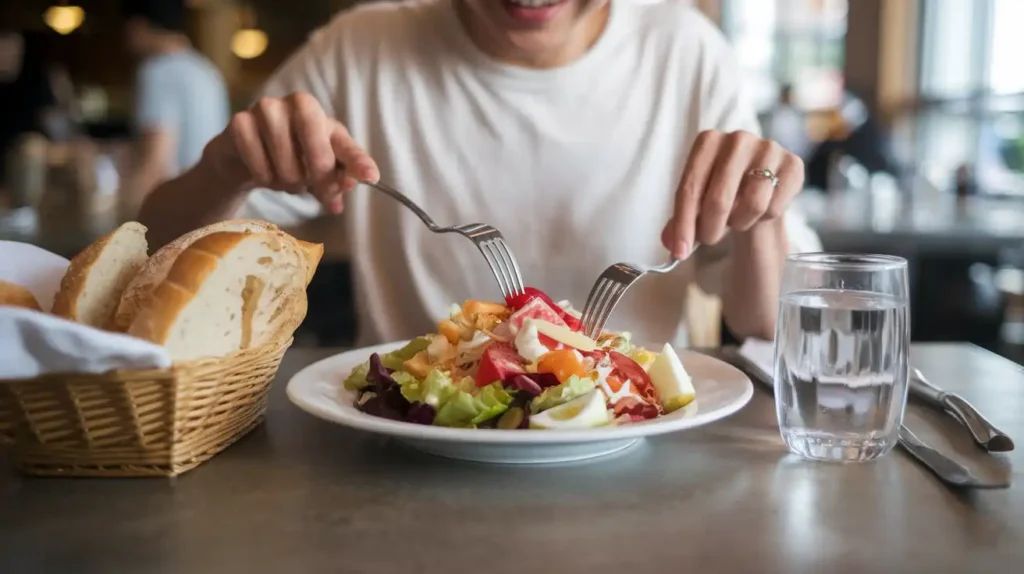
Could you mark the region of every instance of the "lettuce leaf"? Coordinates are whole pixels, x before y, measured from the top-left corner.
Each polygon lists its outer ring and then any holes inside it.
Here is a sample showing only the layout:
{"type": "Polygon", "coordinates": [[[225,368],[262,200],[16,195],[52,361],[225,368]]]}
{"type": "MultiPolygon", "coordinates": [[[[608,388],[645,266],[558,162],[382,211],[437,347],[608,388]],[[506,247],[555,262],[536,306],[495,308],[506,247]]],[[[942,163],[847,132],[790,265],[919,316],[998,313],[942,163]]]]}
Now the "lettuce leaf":
{"type": "Polygon", "coordinates": [[[383,366],[394,371],[401,371],[403,367],[402,363],[412,358],[420,352],[426,350],[429,345],[429,339],[425,337],[418,337],[407,344],[403,348],[381,356],[381,362],[383,366]]]}
{"type": "Polygon", "coordinates": [[[548,388],[530,402],[531,412],[535,414],[567,402],[596,389],[596,382],[588,377],[581,377],[573,375],[565,382],[556,386],[548,388]]]}
{"type": "Polygon", "coordinates": [[[505,412],[514,397],[504,390],[499,382],[479,389],[475,394],[466,391],[468,381],[471,385],[473,380],[467,377],[455,385],[449,387],[447,392],[434,420],[434,425],[453,427],[474,427],[505,412]]]}
{"type": "MultiPolygon", "coordinates": [[[[425,337],[419,337],[400,349],[388,354],[380,356],[381,363],[386,368],[398,372],[402,370],[404,361],[410,359],[418,353],[426,349],[430,341],[425,337]]],[[[367,379],[369,369],[369,362],[367,361],[354,368],[344,382],[344,388],[351,391],[359,391],[371,384],[367,379]]]]}
{"type": "Polygon", "coordinates": [[[402,394],[407,400],[413,403],[424,403],[437,408],[450,392],[454,392],[452,379],[449,375],[437,369],[432,369],[424,380],[419,380],[409,373],[403,372],[396,372],[393,376],[400,386],[402,394]]]}
{"type": "Polygon", "coordinates": [[[344,382],[344,388],[351,391],[358,391],[370,385],[367,376],[369,369],[369,362],[365,362],[355,367],[344,382]]]}

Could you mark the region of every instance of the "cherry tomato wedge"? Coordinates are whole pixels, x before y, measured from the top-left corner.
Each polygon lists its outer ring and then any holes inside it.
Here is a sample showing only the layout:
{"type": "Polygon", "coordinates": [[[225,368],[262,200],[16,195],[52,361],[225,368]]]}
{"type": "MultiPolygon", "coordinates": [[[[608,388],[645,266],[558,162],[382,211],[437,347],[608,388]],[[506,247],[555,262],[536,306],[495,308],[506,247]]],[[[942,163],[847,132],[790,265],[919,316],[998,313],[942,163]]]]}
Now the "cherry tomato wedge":
{"type": "Polygon", "coordinates": [[[537,371],[541,373],[550,373],[555,375],[559,382],[564,382],[574,375],[582,378],[586,373],[582,365],[575,352],[571,349],[561,349],[546,353],[539,360],[537,366],[537,371]]]}
{"type": "Polygon", "coordinates": [[[503,381],[514,375],[524,373],[525,369],[522,360],[513,346],[507,343],[496,342],[489,345],[484,351],[475,378],[477,386],[481,387],[486,386],[498,381],[503,381]]]}

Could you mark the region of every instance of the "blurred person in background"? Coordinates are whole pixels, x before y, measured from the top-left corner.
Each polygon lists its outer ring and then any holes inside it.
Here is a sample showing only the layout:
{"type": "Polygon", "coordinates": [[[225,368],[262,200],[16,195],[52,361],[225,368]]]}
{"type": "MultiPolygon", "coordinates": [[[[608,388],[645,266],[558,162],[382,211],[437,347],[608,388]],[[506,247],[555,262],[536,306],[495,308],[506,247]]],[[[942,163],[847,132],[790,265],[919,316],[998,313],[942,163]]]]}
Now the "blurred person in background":
{"type": "Polygon", "coordinates": [[[227,125],[231,112],[225,83],[218,69],[194,48],[186,34],[186,8],[183,0],[122,0],[122,8],[126,23],[125,35],[128,48],[140,61],[135,84],[135,107],[134,126],[137,138],[132,169],[125,181],[121,193],[122,217],[133,218],[145,196],[164,180],[174,177],[198,163],[206,144],[227,125]]]}
{"type": "Polygon", "coordinates": [[[781,87],[778,102],[769,113],[765,125],[765,135],[783,146],[798,156],[803,157],[809,150],[809,136],[807,119],[803,111],[795,105],[794,96],[794,89],[792,85],[786,84],[781,87]]]}
{"type": "Polygon", "coordinates": [[[210,142],[196,167],[157,188],[147,199],[140,216],[154,248],[195,227],[235,216],[262,218],[289,226],[324,213],[344,214],[353,264],[360,344],[403,339],[432,329],[454,301],[484,297],[497,290],[483,259],[465,240],[434,235],[392,199],[368,190],[343,194],[360,180],[383,179],[407,194],[444,225],[482,220],[499,228],[517,255],[526,282],[581,305],[598,273],[614,260],[651,264],[697,252],[672,274],[639,282],[618,307],[615,319],[640,339],[686,345],[686,295],[692,283],[722,298],[724,323],[735,336],[773,338],[783,261],[790,251],[816,249],[815,240],[787,208],[803,183],[803,162],[778,143],[760,137],[757,117],[740,89],[745,81],[722,34],[689,3],[604,0],[419,0],[365,4],[344,12],[312,36],[269,80],[258,103],[234,116],[228,128],[210,142]]]}
{"type": "Polygon", "coordinates": [[[829,174],[839,157],[846,156],[860,164],[870,173],[884,172],[895,175],[897,167],[892,155],[889,137],[860,97],[848,90],[839,108],[828,111],[826,137],[813,150],[807,160],[806,186],[828,191],[829,185],[829,174]]]}

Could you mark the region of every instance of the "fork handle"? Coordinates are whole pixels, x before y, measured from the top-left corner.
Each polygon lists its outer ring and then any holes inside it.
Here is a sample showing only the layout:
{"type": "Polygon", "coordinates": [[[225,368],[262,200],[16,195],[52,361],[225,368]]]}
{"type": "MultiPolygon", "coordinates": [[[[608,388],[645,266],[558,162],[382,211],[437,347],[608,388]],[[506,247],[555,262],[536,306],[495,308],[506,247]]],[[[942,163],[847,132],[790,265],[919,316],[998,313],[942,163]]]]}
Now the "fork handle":
{"type": "MultiPolygon", "coordinates": [[[[439,227],[429,215],[421,208],[404,194],[381,181],[374,182],[362,179],[356,179],[356,181],[373,189],[381,192],[389,196],[403,205],[413,212],[427,227],[433,231],[439,227]]],[[[342,162],[338,161],[335,167],[340,171],[344,171],[346,168],[342,162]]]]}
{"type": "Polygon", "coordinates": [[[389,196],[397,201],[413,212],[426,226],[432,230],[436,230],[438,226],[427,213],[405,195],[393,188],[381,182],[373,182],[366,180],[357,180],[358,182],[383,193],[389,196]]]}

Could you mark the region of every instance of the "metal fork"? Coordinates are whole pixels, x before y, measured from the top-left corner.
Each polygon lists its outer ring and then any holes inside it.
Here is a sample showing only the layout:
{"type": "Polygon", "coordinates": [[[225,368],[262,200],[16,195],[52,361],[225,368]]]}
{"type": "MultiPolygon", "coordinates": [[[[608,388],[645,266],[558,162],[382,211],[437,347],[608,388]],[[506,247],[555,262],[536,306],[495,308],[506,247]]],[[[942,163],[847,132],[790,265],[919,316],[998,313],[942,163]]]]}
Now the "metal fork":
{"type": "Polygon", "coordinates": [[[628,263],[617,263],[607,268],[600,276],[590,292],[582,313],[583,333],[594,340],[602,333],[604,326],[613,310],[628,288],[646,274],[650,273],[663,274],[671,272],[682,260],[674,258],[668,262],[659,266],[646,268],[628,263]]]}
{"type": "Polygon", "coordinates": [[[388,195],[412,211],[433,233],[455,233],[469,238],[482,253],[499,285],[505,299],[525,293],[521,271],[515,258],[500,232],[491,225],[477,223],[446,227],[438,226],[427,213],[405,195],[393,188],[381,182],[372,182],[364,180],[357,180],[362,184],[388,195]]]}

